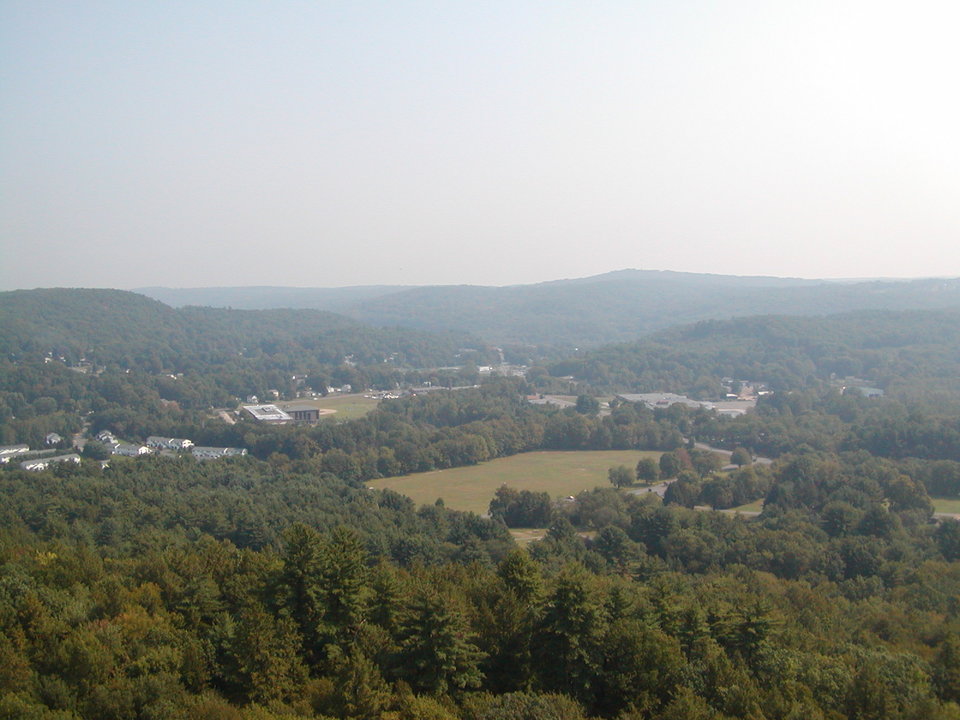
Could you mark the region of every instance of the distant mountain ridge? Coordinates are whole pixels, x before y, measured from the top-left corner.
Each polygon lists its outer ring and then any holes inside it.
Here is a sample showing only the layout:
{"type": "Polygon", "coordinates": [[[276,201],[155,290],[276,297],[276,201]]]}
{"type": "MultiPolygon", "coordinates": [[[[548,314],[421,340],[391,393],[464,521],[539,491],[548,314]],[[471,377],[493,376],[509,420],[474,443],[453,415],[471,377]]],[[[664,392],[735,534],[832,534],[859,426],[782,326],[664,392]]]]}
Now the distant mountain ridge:
{"type": "Polygon", "coordinates": [[[133,290],[173,307],[196,306],[219,307],[250,310],[273,309],[314,309],[334,312],[368,299],[402,291],[411,286],[356,286],[340,288],[315,288],[268,286],[193,288],[144,287],[133,290]]]}
{"type": "Polygon", "coordinates": [[[489,342],[502,345],[536,345],[556,347],[585,347],[632,340],[669,326],[704,320],[764,314],[819,315],[858,310],[904,310],[960,307],[960,279],[886,280],[825,280],[755,276],[748,277],[647,270],[620,270],[596,276],[501,287],[464,285],[411,287],[397,286],[365,286],[342,288],[214,288],[183,290],[144,288],[144,294],[175,306],[200,302],[229,307],[305,307],[334,311],[376,326],[401,326],[433,331],[469,331],[489,342]]]}
{"type": "Polygon", "coordinates": [[[261,309],[296,308],[331,310],[347,308],[357,303],[404,292],[432,288],[482,288],[490,290],[589,284],[600,282],[640,281],[697,282],[710,285],[732,285],[766,287],[781,287],[818,284],[830,281],[768,276],[739,276],[671,271],[624,269],[580,278],[565,278],[536,283],[501,286],[482,286],[465,284],[420,286],[406,285],[365,285],[327,288],[323,287],[246,286],[175,288],[160,286],[141,287],[132,290],[174,307],[192,305],[241,309],[261,309]]]}

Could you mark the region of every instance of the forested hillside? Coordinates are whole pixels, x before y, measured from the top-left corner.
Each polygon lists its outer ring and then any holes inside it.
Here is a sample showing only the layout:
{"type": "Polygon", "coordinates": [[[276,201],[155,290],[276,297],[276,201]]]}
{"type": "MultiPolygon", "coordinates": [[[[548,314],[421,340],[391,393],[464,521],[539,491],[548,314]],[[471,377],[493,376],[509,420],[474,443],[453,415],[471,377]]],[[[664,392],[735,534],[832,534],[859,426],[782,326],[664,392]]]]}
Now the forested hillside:
{"type": "Polygon", "coordinates": [[[692,392],[715,397],[720,391],[720,379],[724,377],[762,381],[779,391],[822,386],[829,379],[850,376],[867,380],[896,397],[936,399],[951,396],[960,400],[956,380],[960,375],[960,310],[936,311],[868,311],[816,317],[767,316],[738,318],[726,321],[706,321],[662,331],[636,343],[608,346],[549,366],[553,376],[572,375],[600,387],[619,390],[692,392]]]}
{"type": "Polygon", "coordinates": [[[191,307],[176,310],[139,294],[114,290],[50,289],[0,293],[0,355],[13,359],[29,359],[51,355],[75,364],[81,357],[94,364],[118,364],[127,369],[180,371],[200,364],[223,363],[237,357],[256,359],[273,355],[285,360],[308,358],[321,363],[338,363],[351,354],[358,363],[379,363],[388,358],[406,367],[425,367],[454,364],[460,348],[484,348],[476,339],[463,332],[436,334],[411,330],[375,328],[333,313],[311,310],[270,310],[254,311],[191,307]]]}
{"type": "Polygon", "coordinates": [[[176,310],[138,294],[120,291],[54,289],[0,293],[0,443],[29,442],[35,447],[49,431],[66,436],[80,429],[81,416],[98,413],[144,428],[144,436],[200,424],[211,407],[235,407],[238,401],[251,395],[267,398],[272,390],[287,398],[304,386],[325,393],[328,386],[392,389],[402,382],[438,381],[454,375],[420,374],[416,369],[487,362],[499,356],[491,349],[465,333],[438,334],[401,328],[374,328],[336,314],[312,310],[274,310],[252,311],[191,307],[176,310]]]}
{"type": "Polygon", "coordinates": [[[468,329],[491,344],[538,347],[541,353],[632,340],[670,326],[702,320],[764,314],[815,315],[863,309],[907,310],[960,307],[960,280],[876,281],[822,281],[764,277],[742,277],[701,274],[627,270],[587,278],[503,287],[465,286],[434,286],[414,288],[362,288],[273,290],[266,288],[177,291],[168,289],[145,289],[144,293],[175,305],[202,299],[206,303],[244,307],[312,307],[334,310],[375,325],[397,325],[435,331],[468,329]]]}

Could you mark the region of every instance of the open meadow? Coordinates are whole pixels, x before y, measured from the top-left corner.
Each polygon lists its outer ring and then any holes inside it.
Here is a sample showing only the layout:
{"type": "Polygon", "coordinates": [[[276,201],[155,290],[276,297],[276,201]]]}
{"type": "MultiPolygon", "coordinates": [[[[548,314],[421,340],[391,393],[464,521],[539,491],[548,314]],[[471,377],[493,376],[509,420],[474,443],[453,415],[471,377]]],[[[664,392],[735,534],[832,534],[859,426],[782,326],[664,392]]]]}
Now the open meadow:
{"type": "Polygon", "coordinates": [[[569,496],[599,486],[609,486],[607,474],[610,467],[622,465],[634,468],[641,457],[659,458],[660,452],[624,450],[620,451],[545,451],[525,453],[476,465],[376,480],[368,483],[375,488],[389,488],[410,497],[418,504],[431,504],[441,497],[448,508],[486,514],[489,503],[498,487],[505,484],[517,489],[549,493],[552,498],[569,496]]]}

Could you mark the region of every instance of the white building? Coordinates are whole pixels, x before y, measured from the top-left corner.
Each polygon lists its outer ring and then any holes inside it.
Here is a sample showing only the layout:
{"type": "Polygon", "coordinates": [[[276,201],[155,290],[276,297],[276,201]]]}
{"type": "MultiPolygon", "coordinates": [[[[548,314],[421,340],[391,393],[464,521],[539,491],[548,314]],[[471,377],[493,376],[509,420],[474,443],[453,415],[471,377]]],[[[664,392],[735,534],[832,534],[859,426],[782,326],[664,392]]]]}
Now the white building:
{"type": "Polygon", "coordinates": [[[20,463],[20,468],[24,470],[33,471],[39,471],[46,470],[50,465],[67,462],[71,462],[77,464],[81,462],[80,456],[75,453],[36,459],[24,461],[20,463]]]}
{"type": "Polygon", "coordinates": [[[146,445],[152,448],[160,449],[185,450],[192,448],[194,444],[192,440],[181,438],[171,438],[156,436],[149,436],[146,441],[146,445]]]}
{"type": "Polygon", "coordinates": [[[246,448],[215,447],[195,446],[191,450],[193,456],[199,460],[216,459],[225,457],[242,456],[247,454],[246,448]]]}
{"type": "Polygon", "coordinates": [[[105,445],[112,446],[116,446],[120,443],[111,431],[104,430],[97,434],[97,438],[98,440],[105,445]]]}
{"type": "Polygon", "coordinates": [[[29,452],[29,446],[26,444],[19,444],[15,445],[0,446],[0,464],[5,464],[13,457],[29,452]]]}
{"type": "Polygon", "coordinates": [[[264,405],[246,405],[242,406],[242,410],[248,413],[251,417],[259,422],[274,424],[281,424],[291,422],[292,418],[289,414],[272,404],[264,405]]]}
{"type": "Polygon", "coordinates": [[[112,452],[117,455],[129,457],[136,457],[148,454],[151,452],[150,448],[145,445],[124,443],[120,443],[113,448],[112,452]]]}

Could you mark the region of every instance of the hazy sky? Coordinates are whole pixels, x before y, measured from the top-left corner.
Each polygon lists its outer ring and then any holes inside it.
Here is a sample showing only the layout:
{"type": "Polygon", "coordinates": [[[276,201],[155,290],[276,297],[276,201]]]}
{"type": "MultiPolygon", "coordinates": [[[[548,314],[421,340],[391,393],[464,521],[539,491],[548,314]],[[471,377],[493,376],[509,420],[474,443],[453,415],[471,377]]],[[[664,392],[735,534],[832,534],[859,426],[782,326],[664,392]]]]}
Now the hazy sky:
{"type": "Polygon", "coordinates": [[[960,3],[821,0],[510,2],[217,1],[0,1],[0,14],[0,289],[45,286],[166,286],[522,283],[632,268],[811,277],[960,276],[960,3]]]}

